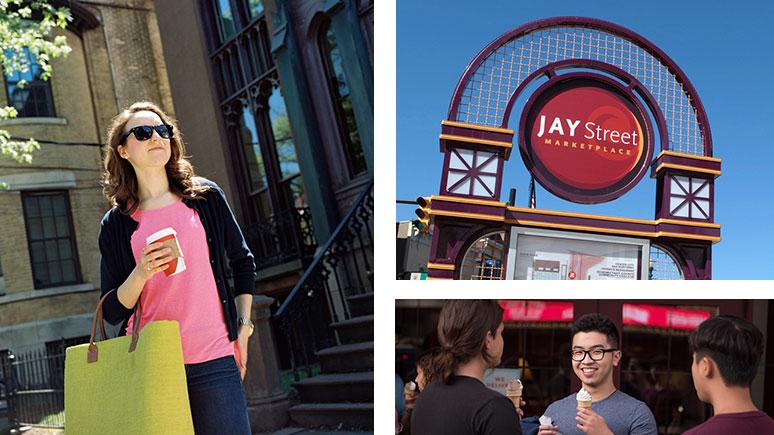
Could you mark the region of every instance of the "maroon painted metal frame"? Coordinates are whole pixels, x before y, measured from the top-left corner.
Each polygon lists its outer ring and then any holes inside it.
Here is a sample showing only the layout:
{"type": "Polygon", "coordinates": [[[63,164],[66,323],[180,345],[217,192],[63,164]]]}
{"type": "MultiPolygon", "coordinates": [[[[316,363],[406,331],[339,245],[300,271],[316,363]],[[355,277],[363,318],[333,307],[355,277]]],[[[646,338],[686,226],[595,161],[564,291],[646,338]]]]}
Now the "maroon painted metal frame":
{"type": "MultiPolygon", "coordinates": [[[[448,120],[478,124],[461,118],[461,110],[465,93],[478,69],[490,56],[507,43],[530,34],[546,29],[566,27],[598,30],[628,41],[657,60],[684,91],[682,98],[688,102],[695,112],[695,120],[701,133],[702,145],[702,152],[684,152],[697,155],[712,156],[712,141],[707,114],[693,85],[676,63],[664,52],[644,37],[619,25],[598,19],[583,17],[555,17],[529,23],[508,31],[491,42],[470,62],[455,88],[451,101],[447,118],[448,120]]],[[[498,125],[486,124],[507,129],[508,117],[505,117],[504,109],[498,125]]],[[[631,76],[639,80],[638,74],[634,74],[626,68],[619,65],[614,65],[631,76]]],[[[657,125],[658,131],[669,131],[670,126],[665,123],[657,125]]],[[[674,140],[666,140],[661,143],[663,149],[669,149],[674,140]]],[[[513,92],[521,83],[516,83],[511,92],[500,92],[509,99],[513,92]]],[[[657,96],[654,99],[661,108],[668,105],[657,96]]],[[[555,62],[547,62],[543,65],[536,65],[528,74],[549,64],[555,62]]],[[[640,80],[644,87],[648,86],[647,80],[640,80]]]]}
{"type": "MultiPolygon", "coordinates": [[[[711,244],[720,240],[719,225],[714,224],[714,180],[720,173],[720,160],[714,158],[708,118],[697,92],[679,66],[660,49],[640,35],[613,23],[587,17],[556,17],[528,23],[505,33],[484,47],[467,66],[453,93],[446,122],[442,124],[441,150],[446,156],[440,197],[434,199],[432,210],[435,226],[428,269],[430,278],[458,278],[464,250],[476,237],[530,221],[538,227],[576,228],[589,232],[610,233],[619,231],[652,234],[651,244],[675,259],[686,279],[711,279],[711,244]],[[509,158],[510,148],[491,148],[486,141],[498,140],[502,144],[512,110],[519,95],[541,76],[568,75],[590,70],[601,72],[618,80],[645,106],[655,126],[661,150],[651,164],[651,177],[657,180],[656,221],[621,220],[556,212],[522,209],[499,203],[493,194],[488,201],[467,201],[464,194],[450,195],[444,189],[449,172],[449,156],[455,149],[480,150],[500,149],[496,191],[499,195],[502,178],[502,163],[509,158]],[[710,209],[707,219],[684,218],[671,212],[669,185],[677,176],[708,181],[710,209]],[[535,49],[539,55],[536,59],[522,53],[535,49]],[[487,128],[499,131],[488,133],[487,128]]],[[[695,199],[688,193],[686,202],[695,199]]]]}

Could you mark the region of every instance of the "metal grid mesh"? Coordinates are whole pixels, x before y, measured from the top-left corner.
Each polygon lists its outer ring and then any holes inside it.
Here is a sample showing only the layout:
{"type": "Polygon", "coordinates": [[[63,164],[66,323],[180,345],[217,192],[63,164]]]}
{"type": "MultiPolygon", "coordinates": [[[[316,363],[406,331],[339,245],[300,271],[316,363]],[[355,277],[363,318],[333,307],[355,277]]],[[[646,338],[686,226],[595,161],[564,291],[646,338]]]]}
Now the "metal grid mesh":
{"type": "Polygon", "coordinates": [[[504,279],[505,237],[505,231],[501,231],[490,234],[479,239],[471,245],[465,255],[460,272],[459,279],[468,280],[500,280],[504,279]]]}
{"type": "Polygon", "coordinates": [[[644,49],[624,37],[599,29],[570,26],[559,26],[540,29],[505,42],[486,57],[471,76],[462,93],[456,116],[458,122],[494,127],[501,125],[509,98],[521,83],[535,70],[554,62],[571,59],[586,59],[609,63],[627,72],[639,80],[652,95],[661,109],[666,122],[669,144],[662,144],[662,148],[693,155],[704,155],[704,144],[699,123],[689,97],[682,85],[663,63],[644,49]]]}
{"type": "Polygon", "coordinates": [[[673,258],[666,252],[654,246],[650,246],[650,257],[649,280],[681,280],[683,277],[680,269],[673,258]]]}

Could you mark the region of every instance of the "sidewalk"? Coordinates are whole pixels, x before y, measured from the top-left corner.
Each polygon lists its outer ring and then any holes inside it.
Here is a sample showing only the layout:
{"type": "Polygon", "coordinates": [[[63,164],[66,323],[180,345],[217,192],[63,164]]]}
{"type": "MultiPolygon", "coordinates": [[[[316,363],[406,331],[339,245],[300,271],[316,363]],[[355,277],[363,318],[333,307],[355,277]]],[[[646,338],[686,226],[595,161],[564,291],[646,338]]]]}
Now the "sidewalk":
{"type": "Polygon", "coordinates": [[[342,431],[308,428],[285,428],[281,430],[271,433],[271,435],[305,435],[309,434],[324,435],[373,435],[375,431],[342,431]]]}
{"type": "MultiPolygon", "coordinates": [[[[308,435],[312,434],[317,435],[373,435],[374,431],[338,431],[331,429],[327,430],[323,429],[307,428],[285,428],[275,432],[254,435],[308,435]]],[[[31,428],[22,432],[15,432],[25,435],[45,435],[60,434],[64,432],[60,429],[58,430],[52,429],[31,428]]],[[[0,432],[6,426],[0,425],[0,432]]]]}
{"type": "MultiPolygon", "coordinates": [[[[375,431],[349,431],[343,430],[339,431],[332,429],[302,428],[286,428],[270,433],[254,434],[257,435],[307,435],[311,434],[320,435],[373,435],[375,431]]],[[[23,432],[24,435],[42,435],[61,434],[63,430],[31,428],[23,432]]],[[[9,425],[7,419],[0,419],[0,432],[9,425]]]]}

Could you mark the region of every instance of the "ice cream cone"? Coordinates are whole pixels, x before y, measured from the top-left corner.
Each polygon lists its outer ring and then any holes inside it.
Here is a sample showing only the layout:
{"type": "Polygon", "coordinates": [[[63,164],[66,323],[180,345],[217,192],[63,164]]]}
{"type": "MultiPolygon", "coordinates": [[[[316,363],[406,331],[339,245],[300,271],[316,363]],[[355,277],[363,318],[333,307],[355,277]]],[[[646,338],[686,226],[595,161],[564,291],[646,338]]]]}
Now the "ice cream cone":
{"type": "Polygon", "coordinates": [[[577,406],[583,408],[590,408],[592,403],[592,398],[589,392],[583,388],[576,394],[577,406]]]}
{"type": "Polygon", "coordinates": [[[409,398],[410,398],[418,394],[419,394],[418,384],[414,381],[410,381],[404,385],[404,397],[409,398]]]}
{"type": "Polygon", "coordinates": [[[506,395],[513,403],[516,408],[520,407],[522,392],[523,387],[520,380],[516,379],[509,382],[509,383],[506,387],[506,395]]]}

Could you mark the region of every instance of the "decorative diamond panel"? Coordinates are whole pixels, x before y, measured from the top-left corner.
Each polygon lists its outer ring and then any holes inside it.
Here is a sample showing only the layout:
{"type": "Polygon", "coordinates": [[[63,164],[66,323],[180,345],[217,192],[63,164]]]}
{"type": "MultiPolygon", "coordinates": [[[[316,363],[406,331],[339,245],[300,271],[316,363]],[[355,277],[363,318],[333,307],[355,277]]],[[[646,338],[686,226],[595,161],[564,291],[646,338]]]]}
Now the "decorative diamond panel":
{"type": "Polygon", "coordinates": [[[446,183],[448,193],[493,198],[496,190],[498,159],[497,153],[463,149],[453,149],[451,153],[446,183]]]}
{"type": "Polygon", "coordinates": [[[677,217],[701,220],[710,220],[711,212],[710,181],[702,178],[695,178],[683,176],[672,176],[670,182],[669,205],[670,214],[677,217]]]}

